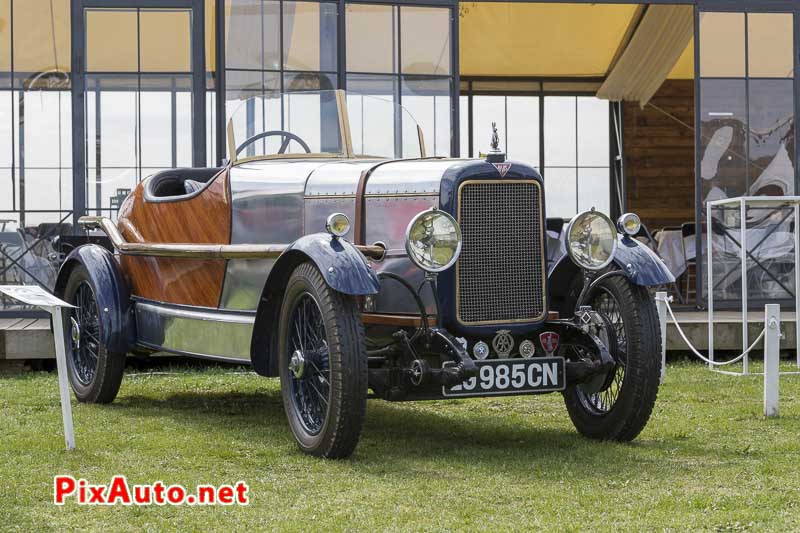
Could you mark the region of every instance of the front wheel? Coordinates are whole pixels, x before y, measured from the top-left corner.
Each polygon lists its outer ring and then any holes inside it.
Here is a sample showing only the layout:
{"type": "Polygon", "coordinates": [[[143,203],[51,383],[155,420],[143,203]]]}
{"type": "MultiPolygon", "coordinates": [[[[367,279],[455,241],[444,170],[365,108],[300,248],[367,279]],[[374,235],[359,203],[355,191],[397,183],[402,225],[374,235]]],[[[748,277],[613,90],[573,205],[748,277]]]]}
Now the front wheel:
{"type": "Polygon", "coordinates": [[[295,269],[288,281],[281,309],[279,323],[278,351],[282,398],[290,427],[299,446],[305,453],[326,458],[344,458],[352,454],[358,442],[366,410],[367,386],[367,359],[363,326],[356,299],[333,290],[325,282],[317,268],[312,263],[303,263],[295,269]]]}
{"type": "Polygon", "coordinates": [[[657,396],[660,379],[660,347],[661,339],[656,307],[646,288],[633,284],[623,277],[618,276],[605,279],[588,295],[587,302],[594,310],[605,316],[613,327],[617,343],[617,365],[612,378],[606,382],[607,387],[599,391],[588,391],[581,385],[568,388],[564,393],[566,407],[577,430],[587,437],[602,440],[631,441],[639,434],[648,422],[657,396]]]}

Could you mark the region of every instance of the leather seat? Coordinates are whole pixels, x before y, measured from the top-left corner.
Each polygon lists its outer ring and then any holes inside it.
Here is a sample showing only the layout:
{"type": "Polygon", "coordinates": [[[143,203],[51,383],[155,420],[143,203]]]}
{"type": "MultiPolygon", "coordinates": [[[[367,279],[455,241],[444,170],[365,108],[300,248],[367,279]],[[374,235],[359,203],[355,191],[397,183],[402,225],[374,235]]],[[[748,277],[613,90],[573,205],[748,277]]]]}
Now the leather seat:
{"type": "Polygon", "coordinates": [[[165,201],[176,201],[189,198],[201,192],[224,167],[216,168],[182,168],[166,170],[155,174],[146,180],[145,189],[145,200],[154,202],[165,201]]]}

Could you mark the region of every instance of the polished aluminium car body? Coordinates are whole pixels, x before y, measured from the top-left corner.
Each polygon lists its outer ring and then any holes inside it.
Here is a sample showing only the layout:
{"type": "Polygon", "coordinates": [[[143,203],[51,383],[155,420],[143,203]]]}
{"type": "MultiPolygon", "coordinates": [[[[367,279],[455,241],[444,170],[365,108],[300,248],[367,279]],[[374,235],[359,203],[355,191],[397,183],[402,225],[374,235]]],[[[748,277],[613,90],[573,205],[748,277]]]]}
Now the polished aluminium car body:
{"type": "MultiPolygon", "coordinates": [[[[398,159],[354,155],[344,94],[336,91],[339,149],[317,154],[284,154],[236,158],[247,146],[273,135],[281,137],[281,153],[291,139],[306,144],[290,132],[273,131],[255,135],[237,147],[229,125],[229,162],[223,168],[166,170],[143,181],[122,204],[116,223],[101,217],[83,217],[83,226],[104,231],[113,243],[113,253],[95,245],[80,246],[66,259],[56,287],[65,298],[82,266],[96,302],[99,335],[106,352],[123,354],[133,350],[162,351],[232,362],[249,362],[260,375],[281,375],[280,331],[283,294],[300,265],[310,263],[330,289],[356,303],[366,334],[369,386],[375,396],[393,400],[546,392],[584,384],[595,394],[607,389],[619,364],[616,334],[610,319],[586,306],[594,289],[616,277],[636,287],[672,282],[671,274],[651,251],[612,226],[614,247],[602,272],[583,269],[572,260],[568,231],[547,229],[543,179],[531,166],[507,160],[496,148],[483,160],[426,157],[420,129],[418,154],[398,159]],[[437,272],[421,268],[409,255],[409,232],[418,215],[427,212],[441,214],[459,226],[460,240],[453,267],[437,272]],[[480,369],[516,359],[551,361],[567,348],[578,354],[544,370],[525,363],[529,376],[553,370],[552,384],[516,390],[474,389],[480,369]],[[349,233],[339,236],[330,231],[330,217],[343,215],[353,224],[349,233]]],[[[296,378],[302,374],[303,354],[296,350],[287,368],[296,378]]],[[[637,433],[617,428],[603,438],[632,438],[637,433]]],[[[73,319],[72,339],[79,338],[81,325],[73,319]]]]}

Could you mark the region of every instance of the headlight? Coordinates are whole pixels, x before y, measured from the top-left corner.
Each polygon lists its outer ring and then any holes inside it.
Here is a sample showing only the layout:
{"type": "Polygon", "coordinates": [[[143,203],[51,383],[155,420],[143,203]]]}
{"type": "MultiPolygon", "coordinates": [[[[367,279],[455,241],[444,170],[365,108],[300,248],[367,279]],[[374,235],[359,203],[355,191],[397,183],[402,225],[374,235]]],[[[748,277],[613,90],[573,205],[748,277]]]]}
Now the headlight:
{"type": "Polygon", "coordinates": [[[578,266],[591,270],[599,270],[605,267],[612,261],[617,245],[617,234],[615,226],[607,216],[596,211],[592,210],[577,214],[570,222],[567,228],[567,249],[572,259],[578,266]]]}
{"type": "Polygon", "coordinates": [[[625,213],[618,218],[617,225],[618,230],[632,237],[636,235],[641,228],[641,221],[638,215],[634,213],[625,213]]]}
{"type": "Polygon", "coordinates": [[[410,258],[418,267],[429,272],[441,272],[452,266],[457,260],[461,251],[462,241],[461,231],[457,222],[452,216],[445,212],[435,209],[431,209],[417,214],[408,225],[406,232],[405,248],[410,258]]]}
{"type": "Polygon", "coordinates": [[[333,213],[326,219],[326,231],[336,237],[342,237],[347,234],[350,228],[350,220],[344,213],[333,213]]]}

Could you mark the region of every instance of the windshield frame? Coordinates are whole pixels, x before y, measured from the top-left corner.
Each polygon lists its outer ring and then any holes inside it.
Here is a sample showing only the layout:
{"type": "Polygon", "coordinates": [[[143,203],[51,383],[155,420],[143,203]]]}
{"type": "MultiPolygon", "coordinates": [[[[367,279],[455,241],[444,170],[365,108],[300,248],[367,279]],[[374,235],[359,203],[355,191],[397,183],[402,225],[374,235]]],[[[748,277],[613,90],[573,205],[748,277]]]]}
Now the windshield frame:
{"type": "MultiPolygon", "coordinates": [[[[346,92],[341,89],[334,90],[341,146],[341,152],[284,153],[266,154],[243,157],[237,157],[237,142],[234,131],[233,116],[228,119],[226,131],[227,143],[227,148],[229,156],[228,163],[233,166],[248,162],[262,160],[307,159],[389,159],[392,157],[363,155],[354,153],[350,124],[350,117],[348,113],[346,92]]],[[[416,124],[417,139],[419,144],[419,157],[426,158],[426,153],[423,133],[420,125],[416,124]]],[[[386,100],[386,102],[401,107],[400,105],[386,100]]]]}

